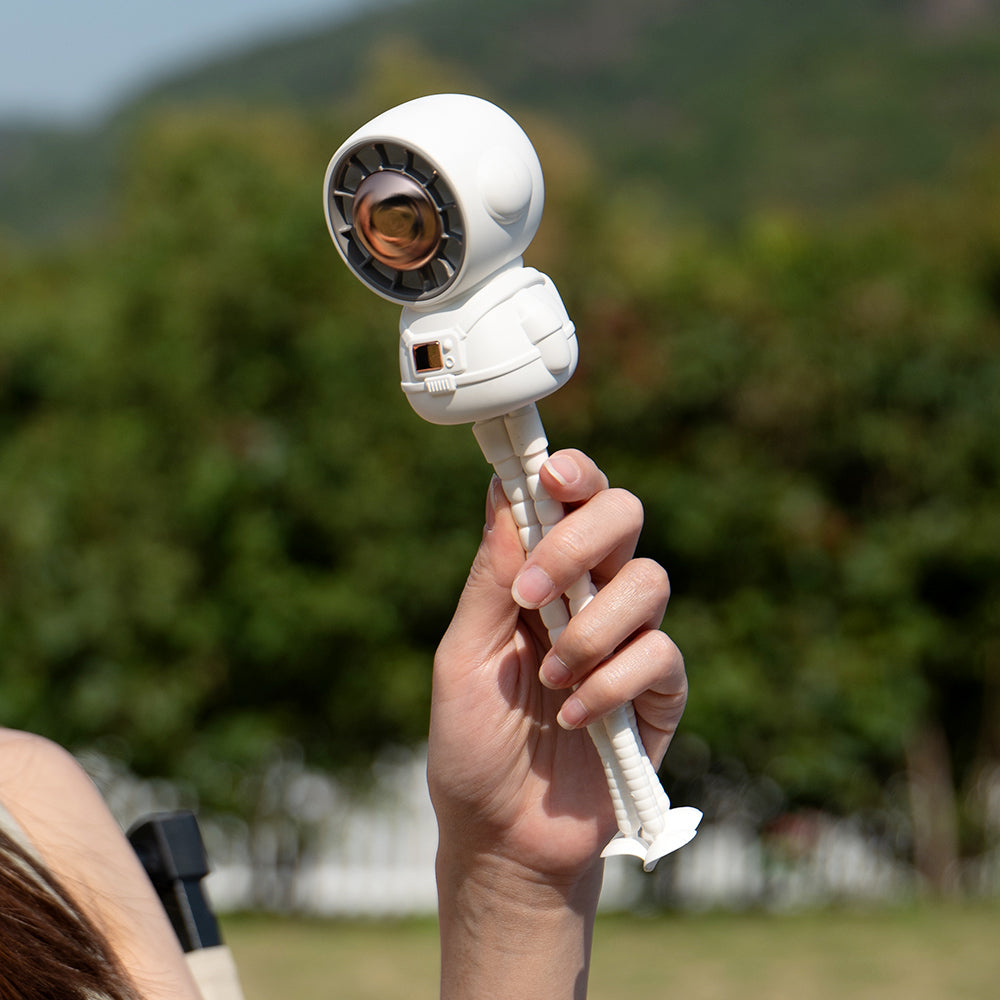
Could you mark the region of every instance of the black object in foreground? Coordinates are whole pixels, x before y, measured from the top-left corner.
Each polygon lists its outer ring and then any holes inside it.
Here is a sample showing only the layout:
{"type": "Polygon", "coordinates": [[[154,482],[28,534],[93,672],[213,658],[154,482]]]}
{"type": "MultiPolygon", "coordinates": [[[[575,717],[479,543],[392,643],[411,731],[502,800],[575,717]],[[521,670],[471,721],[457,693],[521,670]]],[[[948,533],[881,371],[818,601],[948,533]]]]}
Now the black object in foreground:
{"type": "Polygon", "coordinates": [[[209,871],[206,853],[196,818],[189,810],[155,814],[136,823],[128,832],[128,838],[156,890],[184,951],[188,952],[219,946],[222,942],[218,924],[202,889],[201,880],[209,871]]]}

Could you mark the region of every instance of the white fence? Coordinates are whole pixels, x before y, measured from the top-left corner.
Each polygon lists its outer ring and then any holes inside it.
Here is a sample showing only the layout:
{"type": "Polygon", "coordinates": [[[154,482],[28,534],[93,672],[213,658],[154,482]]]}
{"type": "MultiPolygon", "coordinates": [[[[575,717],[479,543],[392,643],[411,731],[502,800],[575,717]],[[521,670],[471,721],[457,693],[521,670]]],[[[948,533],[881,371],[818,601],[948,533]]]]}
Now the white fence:
{"type": "MultiPolygon", "coordinates": [[[[206,884],[217,910],[266,909],[329,916],[396,916],[434,913],[436,906],[434,867],[436,826],[426,787],[424,755],[404,751],[376,768],[368,794],[348,793],[333,780],[288,761],[276,766],[263,785],[257,819],[251,824],[202,816],[201,824],[213,870],[206,884]]],[[[781,836],[763,838],[751,825],[734,821],[713,824],[706,821],[694,841],[645,876],[634,859],[614,858],[607,863],[602,907],[620,910],[664,902],[687,908],[806,905],[835,900],[885,900],[903,897],[918,890],[913,872],[879,842],[865,835],[858,823],[817,813],[797,818],[781,836]]],[[[138,781],[99,757],[83,759],[125,827],[145,814],[186,805],[181,792],[166,783],[138,781]]],[[[1000,851],[993,851],[963,873],[965,886],[980,895],[1000,894],[1000,851]]]]}

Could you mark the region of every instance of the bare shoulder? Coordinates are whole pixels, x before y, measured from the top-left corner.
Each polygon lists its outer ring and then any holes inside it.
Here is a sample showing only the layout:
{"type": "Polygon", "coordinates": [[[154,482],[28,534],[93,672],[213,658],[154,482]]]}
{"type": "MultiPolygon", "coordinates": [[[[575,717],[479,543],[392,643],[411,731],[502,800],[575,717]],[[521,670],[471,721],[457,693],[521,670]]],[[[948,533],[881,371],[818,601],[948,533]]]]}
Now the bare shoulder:
{"type": "Polygon", "coordinates": [[[82,904],[89,906],[98,886],[116,884],[135,862],[121,829],[85,770],[67,750],[49,739],[30,733],[5,729],[0,731],[0,801],[18,824],[43,861],[67,886],[82,904]]]}
{"type": "Polygon", "coordinates": [[[164,911],[127,840],[86,771],[67,750],[49,739],[25,732],[0,728],[0,801],[16,820],[49,869],[53,871],[104,934],[147,1000],[194,1000],[199,995],[164,911]]]}
{"type": "Polygon", "coordinates": [[[0,752],[6,760],[16,761],[21,758],[45,765],[49,763],[62,766],[67,763],[76,763],[72,755],[59,744],[39,734],[0,726],[0,752]]]}
{"type": "Polygon", "coordinates": [[[90,778],[72,755],[59,744],[36,734],[8,729],[0,729],[0,800],[31,836],[37,822],[48,827],[52,824],[73,823],[81,818],[79,810],[83,809],[88,818],[95,812],[102,815],[106,809],[90,778]]]}
{"type": "Polygon", "coordinates": [[[0,754],[4,755],[4,760],[16,760],[22,756],[38,753],[45,753],[66,754],[65,750],[53,741],[34,733],[4,727],[0,727],[0,754]]]}
{"type": "Polygon", "coordinates": [[[93,782],[71,753],[55,742],[34,734],[0,729],[0,800],[18,824],[41,858],[85,907],[103,907],[108,888],[126,887],[137,878],[138,863],[119,825],[93,782]]]}

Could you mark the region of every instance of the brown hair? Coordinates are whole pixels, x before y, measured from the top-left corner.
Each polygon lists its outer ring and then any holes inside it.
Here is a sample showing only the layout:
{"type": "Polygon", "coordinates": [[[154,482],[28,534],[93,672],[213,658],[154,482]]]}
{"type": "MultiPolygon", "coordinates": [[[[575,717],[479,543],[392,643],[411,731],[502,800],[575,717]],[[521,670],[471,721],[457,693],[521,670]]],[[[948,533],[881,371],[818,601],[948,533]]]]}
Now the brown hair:
{"type": "Polygon", "coordinates": [[[51,872],[4,831],[0,829],[0,1000],[139,1000],[139,996],[112,951],[105,937],[51,872]]]}

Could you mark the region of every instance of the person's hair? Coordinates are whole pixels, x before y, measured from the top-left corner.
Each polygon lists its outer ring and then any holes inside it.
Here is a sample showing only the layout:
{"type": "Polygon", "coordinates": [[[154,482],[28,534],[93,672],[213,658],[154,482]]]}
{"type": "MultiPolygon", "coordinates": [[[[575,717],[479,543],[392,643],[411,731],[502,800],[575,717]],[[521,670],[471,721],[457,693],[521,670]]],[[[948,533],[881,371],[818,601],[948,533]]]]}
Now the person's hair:
{"type": "Polygon", "coordinates": [[[104,934],[82,910],[52,872],[7,833],[0,828],[0,1000],[140,1000],[139,995],[117,960],[104,934]]]}

